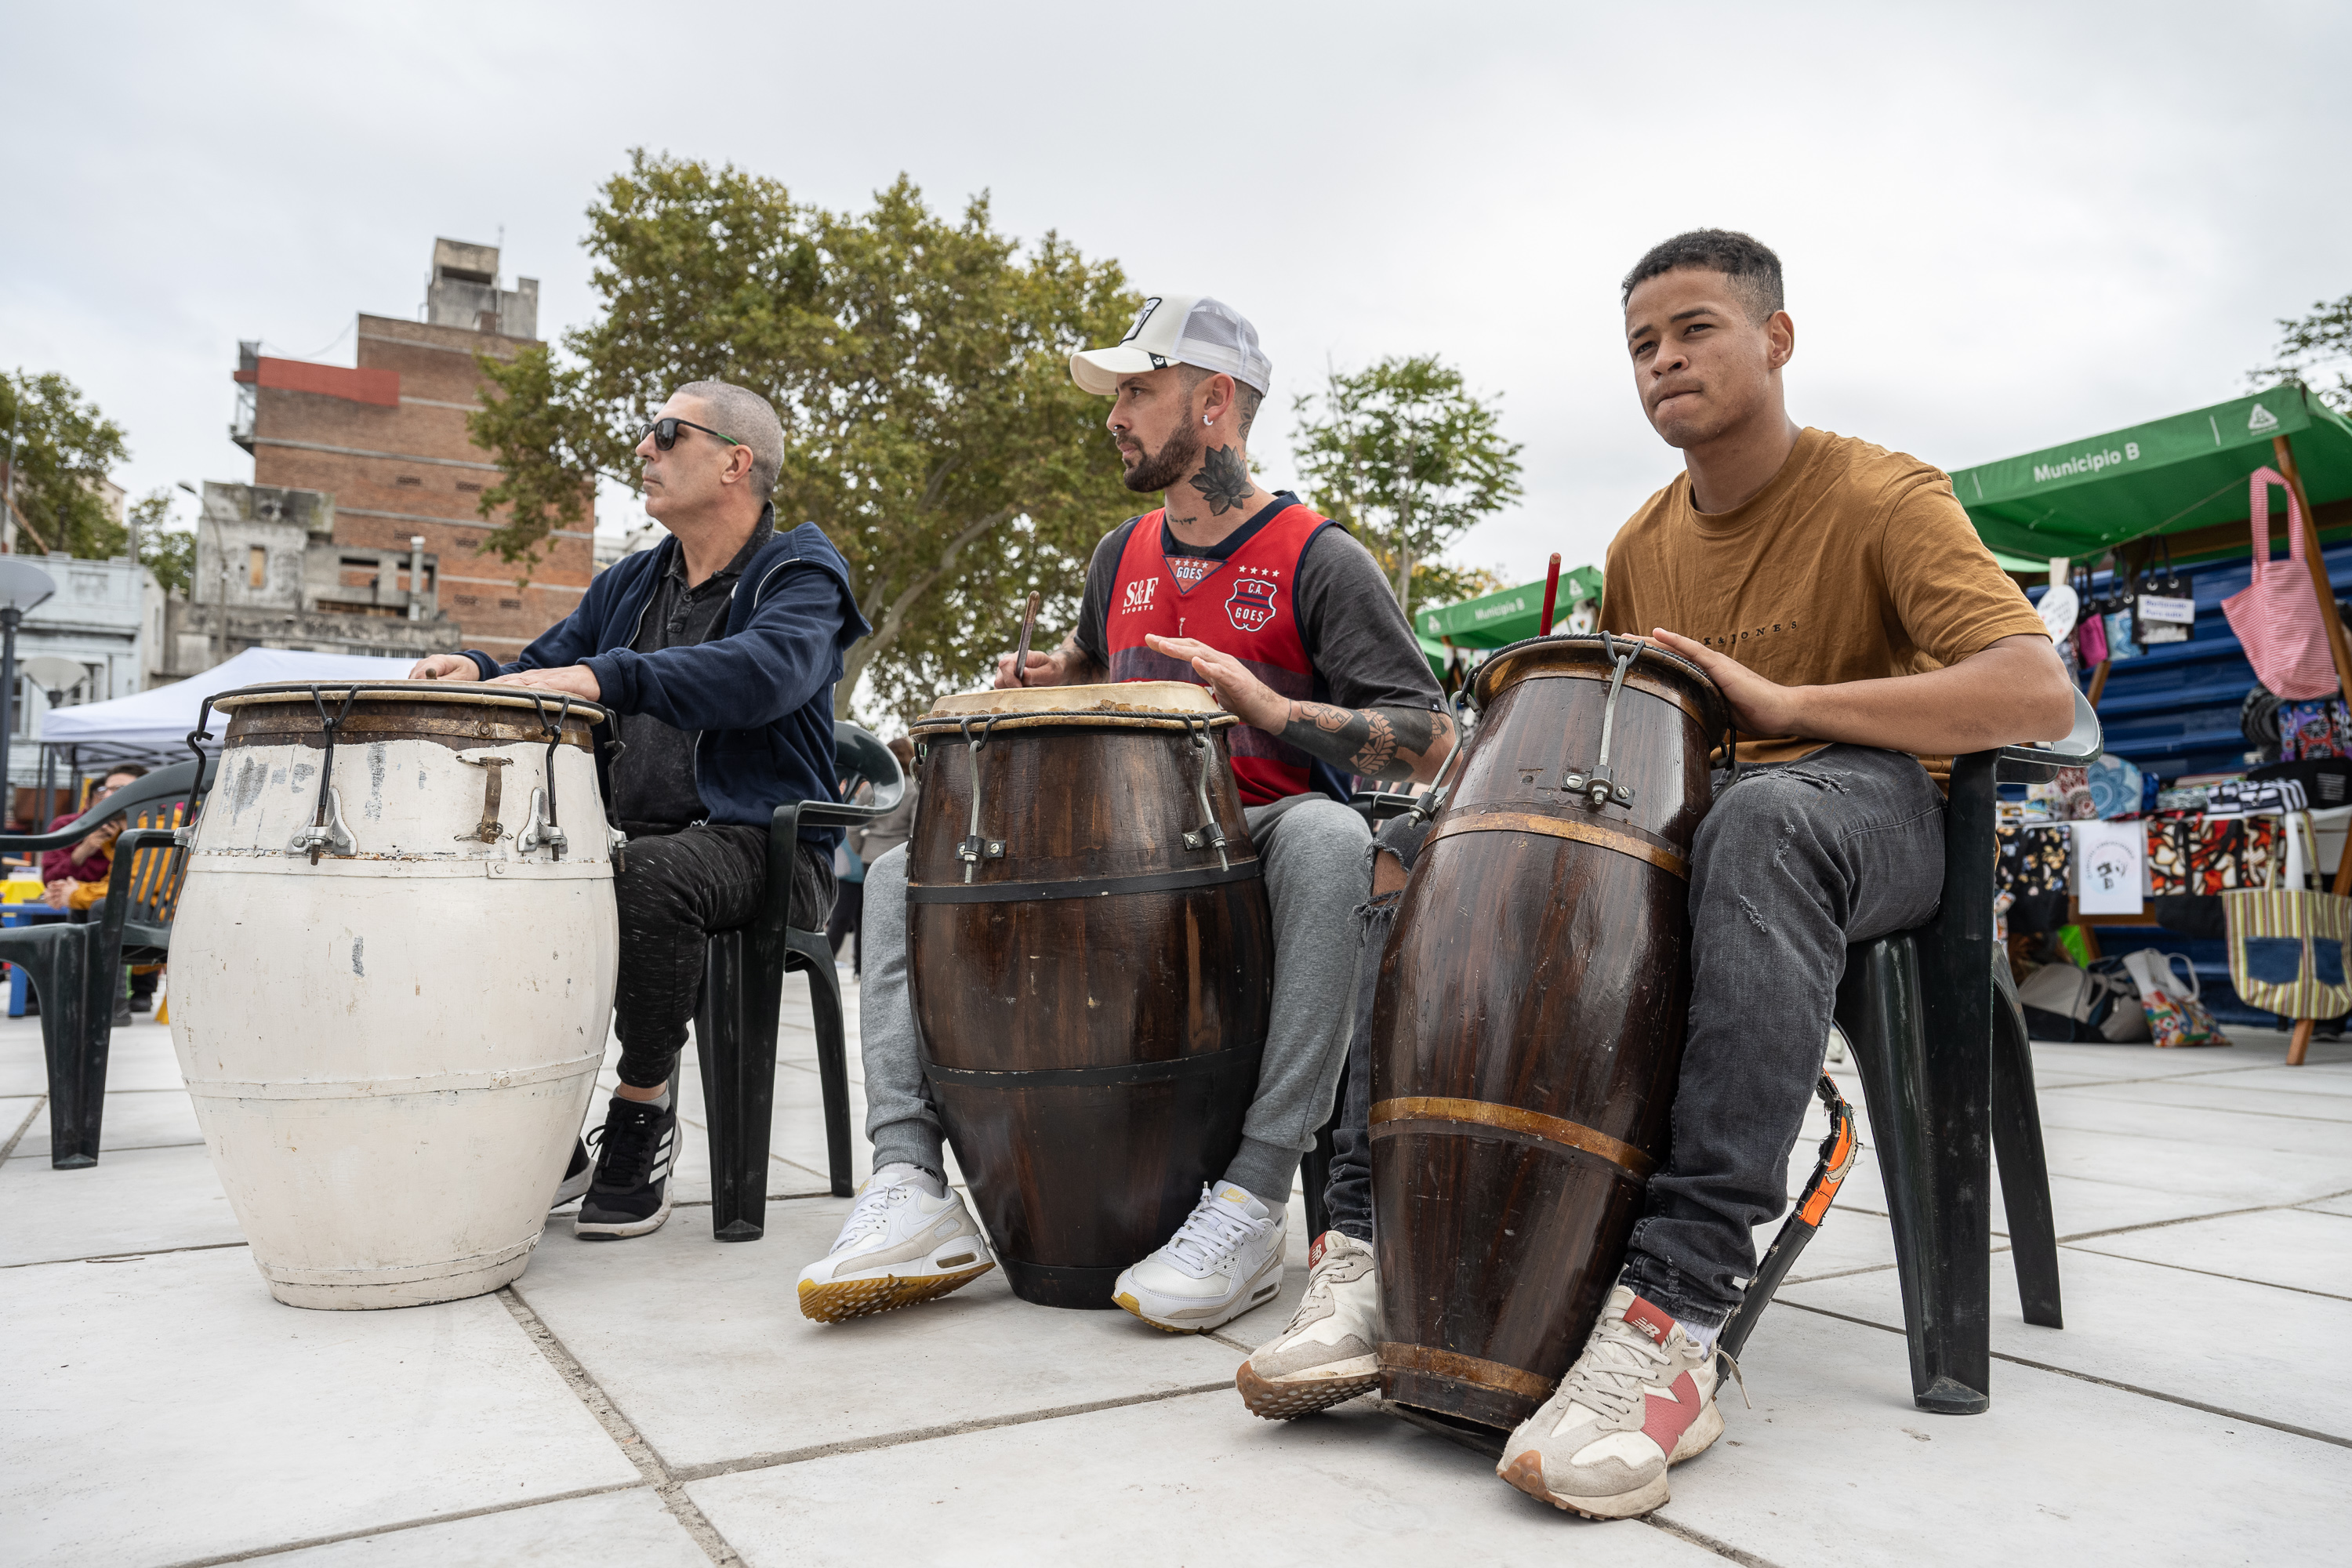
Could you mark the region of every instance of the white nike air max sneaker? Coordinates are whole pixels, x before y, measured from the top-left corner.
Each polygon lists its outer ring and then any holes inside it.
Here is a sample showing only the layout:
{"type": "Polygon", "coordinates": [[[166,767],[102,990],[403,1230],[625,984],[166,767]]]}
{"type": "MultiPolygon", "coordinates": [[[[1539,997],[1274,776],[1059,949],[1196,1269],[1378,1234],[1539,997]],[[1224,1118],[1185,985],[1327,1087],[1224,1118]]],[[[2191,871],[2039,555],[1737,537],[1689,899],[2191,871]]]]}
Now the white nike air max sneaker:
{"type": "Polygon", "coordinates": [[[1151,1325],[1174,1333],[1211,1331],[1274,1298],[1280,1287],[1285,1248],[1284,1209],[1268,1207],[1247,1191],[1228,1183],[1202,1188],[1199,1204],[1167,1244],[1120,1273],[1114,1284],[1114,1302],[1151,1325]]]}
{"type": "Polygon", "coordinates": [[[1378,1348],[1381,1339],[1381,1306],[1373,1250],[1369,1245],[1333,1229],[1316,1239],[1309,1250],[1310,1274],[1306,1292],[1286,1328],[1251,1354],[1237,1372],[1236,1385],[1251,1413],[1266,1419],[1288,1419],[1318,1411],[1368,1392],[1379,1382],[1378,1348]]]}
{"type": "Polygon", "coordinates": [[[831,1323],[921,1302],[950,1293],[995,1266],[987,1243],[960,1195],[911,1164],[892,1164],[870,1176],[829,1253],[801,1271],[797,1297],[804,1317],[831,1323]]]}
{"type": "Polygon", "coordinates": [[[1717,1355],[1694,1346],[1677,1320],[1620,1284],[1612,1289],[1581,1354],[1548,1401],[1510,1436],[1496,1473],[1512,1486],[1562,1509],[1598,1520],[1640,1517],[1669,1501],[1668,1468],[1708,1448],[1725,1429],[1715,1398],[1718,1378],[1717,1355]]]}

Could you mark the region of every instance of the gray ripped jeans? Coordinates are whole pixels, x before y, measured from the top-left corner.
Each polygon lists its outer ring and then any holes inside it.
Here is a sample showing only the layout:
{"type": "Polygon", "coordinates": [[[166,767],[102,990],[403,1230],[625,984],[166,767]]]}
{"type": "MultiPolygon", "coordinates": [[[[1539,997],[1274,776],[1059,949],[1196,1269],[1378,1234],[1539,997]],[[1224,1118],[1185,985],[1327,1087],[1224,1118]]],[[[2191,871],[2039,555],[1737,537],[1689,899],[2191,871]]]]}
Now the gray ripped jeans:
{"type": "MultiPolygon", "coordinates": [[[[1932,917],[1940,899],[1944,860],[1943,798],[1923,768],[1908,754],[1838,744],[1794,763],[1743,767],[1729,785],[1718,773],[1717,798],[1695,839],[1689,903],[1693,989],[1666,1165],[1651,1178],[1644,1215],[1633,1229],[1623,1277],[1640,1294],[1688,1322],[1719,1324],[1738,1303],[1757,1262],[1751,1232],[1786,1207],[1786,1173],[1830,1029],[1847,944],[1920,925],[1932,917]]],[[[1346,1113],[1337,1130],[1328,1202],[1335,1228],[1370,1240],[1370,986],[1394,907],[1368,906],[1361,995],[1368,999],[1350,1042],[1346,1113]]]]}
{"type": "MultiPolygon", "coordinates": [[[[1274,1208],[1287,1202],[1300,1159],[1328,1114],[1349,1032],[1360,931],[1354,913],[1369,895],[1368,828],[1357,812],[1324,796],[1304,796],[1244,812],[1260,856],[1272,911],[1275,954],[1272,1014],[1255,1097],[1244,1121],[1242,1147],[1223,1174],[1274,1208]]],[[[866,879],[860,1024],[874,1164],[908,1163],[943,1173],[943,1129],[923,1076],[908,983],[905,849],[902,846],[868,865],[866,879]]]]}

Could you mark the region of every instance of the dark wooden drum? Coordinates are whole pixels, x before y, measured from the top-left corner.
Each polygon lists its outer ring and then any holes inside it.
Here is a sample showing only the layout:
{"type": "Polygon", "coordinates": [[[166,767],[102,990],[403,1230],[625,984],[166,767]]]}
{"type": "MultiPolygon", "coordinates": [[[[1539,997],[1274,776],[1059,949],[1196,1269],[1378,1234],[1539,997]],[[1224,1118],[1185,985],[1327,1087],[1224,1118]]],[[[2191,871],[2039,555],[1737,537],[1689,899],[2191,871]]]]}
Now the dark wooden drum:
{"type": "Polygon", "coordinates": [[[1165,1241],[1237,1151],[1269,1019],[1273,951],[1269,906],[1230,766],[1224,731],[1235,721],[1197,685],[1150,682],[984,693],[949,699],[913,726],[922,789],[908,862],[910,989],[926,1074],[980,1215],[1016,1295],[1042,1305],[1108,1309],[1117,1275],[1165,1241]]]}
{"type": "Polygon", "coordinates": [[[1565,635],[1519,643],[1495,655],[1475,678],[1482,721],[1406,890],[1380,973],[1371,1047],[1374,1205],[1386,1341],[1379,1352],[1383,1396],[1438,1415],[1508,1429],[1534,1412],[1580,1352],[1617,1272],[1650,1175],[1665,1154],[1688,996],[1686,891],[1691,839],[1710,801],[1709,751],[1727,731],[1728,708],[1692,663],[1640,639],[1565,635]]]}

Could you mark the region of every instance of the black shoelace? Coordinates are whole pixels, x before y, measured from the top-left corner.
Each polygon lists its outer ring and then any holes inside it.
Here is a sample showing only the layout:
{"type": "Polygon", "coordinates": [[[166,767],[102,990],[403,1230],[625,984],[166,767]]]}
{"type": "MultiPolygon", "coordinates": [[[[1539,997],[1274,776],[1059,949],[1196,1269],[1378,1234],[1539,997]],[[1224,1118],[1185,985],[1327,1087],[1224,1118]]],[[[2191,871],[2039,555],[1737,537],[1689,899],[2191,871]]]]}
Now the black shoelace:
{"type": "Polygon", "coordinates": [[[609,1110],[606,1122],[588,1134],[585,1142],[597,1152],[596,1185],[610,1190],[635,1190],[647,1184],[659,1143],[662,1125],[669,1114],[649,1105],[633,1106],[617,1099],[609,1110]]]}

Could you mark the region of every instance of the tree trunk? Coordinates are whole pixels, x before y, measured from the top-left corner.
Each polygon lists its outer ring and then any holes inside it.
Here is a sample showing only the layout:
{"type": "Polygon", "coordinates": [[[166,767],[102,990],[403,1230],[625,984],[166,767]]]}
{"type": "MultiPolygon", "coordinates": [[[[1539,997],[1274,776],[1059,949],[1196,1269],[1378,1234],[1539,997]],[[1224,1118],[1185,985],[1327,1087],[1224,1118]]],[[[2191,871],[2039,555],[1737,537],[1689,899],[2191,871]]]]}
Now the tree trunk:
{"type": "Polygon", "coordinates": [[[1017,514],[1013,509],[1005,509],[968,524],[947,541],[935,563],[917,572],[887,604],[861,605],[860,609],[875,626],[872,633],[852,645],[844,656],[845,676],[835,686],[834,706],[836,721],[850,719],[853,695],[861,676],[877,657],[895,644],[912,608],[951,570],[962,549],[1017,514]]]}

